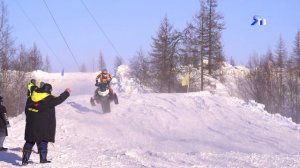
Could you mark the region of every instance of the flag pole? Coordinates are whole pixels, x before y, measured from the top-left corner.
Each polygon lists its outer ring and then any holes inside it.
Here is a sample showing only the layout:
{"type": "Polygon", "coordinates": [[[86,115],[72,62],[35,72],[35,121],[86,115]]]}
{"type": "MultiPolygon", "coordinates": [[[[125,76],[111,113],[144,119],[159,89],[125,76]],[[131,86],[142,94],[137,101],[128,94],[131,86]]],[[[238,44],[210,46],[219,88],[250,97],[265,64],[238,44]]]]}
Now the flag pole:
{"type": "Polygon", "coordinates": [[[188,70],[188,81],[187,90],[187,94],[189,92],[190,80],[191,66],[192,65],[189,65],[188,70]]]}

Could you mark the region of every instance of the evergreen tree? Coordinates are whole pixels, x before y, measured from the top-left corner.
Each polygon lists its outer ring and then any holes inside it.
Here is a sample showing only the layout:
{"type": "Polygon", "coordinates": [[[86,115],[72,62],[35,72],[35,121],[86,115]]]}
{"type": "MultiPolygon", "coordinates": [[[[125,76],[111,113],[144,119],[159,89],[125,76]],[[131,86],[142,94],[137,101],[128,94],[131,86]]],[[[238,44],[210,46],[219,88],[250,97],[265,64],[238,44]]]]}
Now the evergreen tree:
{"type": "Polygon", "coordinates": [[[169,22],[168,17],[165,17],[161,24],[156,38],[152,38],[153,40],[152,50],[150,54],[150,63],[151,73],[152,79],[155,79],[155,87],[161,92],[171,92],[172,89],[174,89],[176,78],[176,67],[178,60],[177,49],[177,45],[180,39],[181,34],[173,30],[173,26],[169,22]]]}

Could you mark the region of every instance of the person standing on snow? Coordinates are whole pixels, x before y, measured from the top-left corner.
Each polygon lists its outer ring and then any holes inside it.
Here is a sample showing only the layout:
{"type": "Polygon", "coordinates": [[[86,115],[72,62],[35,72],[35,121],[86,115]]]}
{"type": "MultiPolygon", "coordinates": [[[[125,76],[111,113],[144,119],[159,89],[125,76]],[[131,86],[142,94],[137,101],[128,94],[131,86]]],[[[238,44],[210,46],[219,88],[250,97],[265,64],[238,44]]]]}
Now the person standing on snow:
{"type": "Polygon", "coordinates": [[[7,151],[7,148],[3,147],[3,143],[5,139],[6,135],[7,137],[8,135],[7,127],[9,126],[9,122],[7,118],[7,113],[6,109],[4,105],[2,105],[3,101],[3,99],[0,95],[0,151],[7,151]]]}
{"type": "Polygon", "coordinates": [[[40,159],[40,163],[51,163],[47,160],[48,146],[48,142],[55,142],[56,119],[55,114],[55,107],[65,101],[70,95],[70,89],[68,88],[62,93],[57,98],[51,95],[52,90],[52,86],[46,82],[41,89],[39,88],[32,92],[32,96],[27,99],[25,110],[26,117],[25,138],[25,143],[23,148],[22,165],[27,165],[33,148],[34,144],[37,143],[39,151],[40,159]]]}
{"type": "Polygon", "coordinates": [[[31,96],[33,91],[36,89],[37,89],[36,80],[35,79],[31,79],[30,83],[27,85],[27,96],[30,97],[31,96]]]}

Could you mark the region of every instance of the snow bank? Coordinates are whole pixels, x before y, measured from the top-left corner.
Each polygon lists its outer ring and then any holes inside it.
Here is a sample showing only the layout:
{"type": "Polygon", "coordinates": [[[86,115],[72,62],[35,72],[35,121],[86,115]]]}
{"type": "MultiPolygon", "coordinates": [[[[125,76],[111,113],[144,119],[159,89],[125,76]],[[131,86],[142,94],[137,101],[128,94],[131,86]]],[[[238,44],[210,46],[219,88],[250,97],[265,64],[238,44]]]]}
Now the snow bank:
{"type": "MultiPolygon", "coordinates": [[[[183,167],[268,167],[272,168],[277,167],[300,167],[300,141],[299,126],[288,119],[278,115],[271,115],[264,110],[264,106],[253,101],[247,102],[240,99],[223,94],[212,93],[207,91],[203,92],[167,94],[144,93],[130,77],[126,66],[121,66],[119,76],[116,77],[114,85],[119,90],[119,105],[112,104],[112,113],[103,114],[99,106],[92,107],[89,102],[96,73],[67,73],[62,77],[58,74],[50,74],[42,72],[35,72],[36,77],[54,85],[57,94],[66,87],[71,87],[73,91],[70,98],[56,108],[57,125],[56,144],[49,144],[49,158],[53,162],[46,165],[35,164],[39,162],[39,156],[33,152],[31,160],[34,164],[30,164],[26,167],[78,167],[82,168],[113,167],[128,167],[132,168],[149,167],[160,167],[164,168],[183,167]]],[[[14,167],[20,163],[21,157],[20,149],[24,143],[25,116],[23,114],[10,120],[12,125],[4,145],[10,149],[6,152],[0,152],[0,167],[14,167]]]]}
{"type": "Polygon", "coordinates": [[[116,75],[116,80],[113,81],[113,83],[119,92],[134,93],[144,93],[149,92],[152,90],[144,86],[141,86],[136,79],[135,80],[131,74],[130,69],[128,65],[122,65],[118,67],[116,75]]]}

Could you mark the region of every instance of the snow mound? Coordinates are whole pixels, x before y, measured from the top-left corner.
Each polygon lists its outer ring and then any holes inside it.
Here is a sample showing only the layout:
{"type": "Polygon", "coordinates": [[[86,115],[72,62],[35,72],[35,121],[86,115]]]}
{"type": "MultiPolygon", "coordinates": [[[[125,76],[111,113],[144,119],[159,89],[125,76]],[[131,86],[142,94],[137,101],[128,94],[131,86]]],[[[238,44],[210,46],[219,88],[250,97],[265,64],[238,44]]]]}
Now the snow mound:
{"type": "MultiPolygon", "coordinates": [[[[128,66],[120,66],[113,83],[116,90],[121,90],[118,94],[120,105],[111,104],[112,113],[103,114],[100,105],[92,107],[89,100],[94,88],[94,81],[97,73],[66,73],[63,77],[59,74],[54,74],[42,72],[35,72],[36,78],[53,84],[56,94],[62,92],[66,86],[70,87],[73,91],[68,99],[56,108],[57,125],[56,134],[56,144],[49,144],[48,158],[53,161],[46,165],[35,164],[39,162],[39,155],[32,153],[31,160],[34,164],[29,164],[28,167],[102,167],[106,168],[113,167],[128,167],[132,168],[153,167],[171,168],[176,167],[215,167],[219,168],[228,167],[291,167],[296,168],[300,167],[300,127],[289,119],[278,115],[273,115],[266,112],[263,105],[252,101],[246,102],[238,98],[223,94],[213,93],[208,91],[189,93],[175,93],[171,94],[145,93],[144,88],[139,86],[131,76],[128,66]]],[[[9,135],[3,144],[10,149],[6,152],[0,152],[0,167],[14,167],[20,164],[22,154],[20,150],[24,143],[25,115],[23,114],[10,120],[9,135]]],[[[221,86],[219,90],[224,91],[225,87],[221,86]]]]}
{"type": "Polygon", "coordinates": [[[127,65],[122,65],[118,67],[116,75],[116,80],[112,81],[115,86],[118,90],[119,92],[134,93],[146,93],[151,91],[152,90],[148,88],[139,84],[138,85],[138,81],[132,77],[129,66],[127,65]]]}

